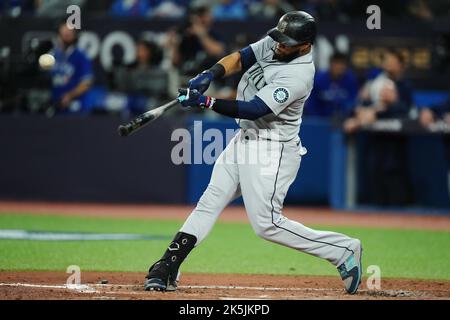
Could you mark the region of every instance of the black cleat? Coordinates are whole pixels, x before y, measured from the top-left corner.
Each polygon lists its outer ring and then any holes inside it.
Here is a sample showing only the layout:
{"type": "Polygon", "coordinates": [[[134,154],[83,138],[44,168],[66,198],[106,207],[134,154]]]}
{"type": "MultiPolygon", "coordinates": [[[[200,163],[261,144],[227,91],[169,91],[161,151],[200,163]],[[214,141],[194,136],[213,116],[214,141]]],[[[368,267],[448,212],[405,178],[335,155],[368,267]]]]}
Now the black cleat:
{"type": "Polygon", "coordinates": [[[168,291],[167,288],[168,288],[167,284],[162,281],[161,279],[157,278],[149,278],[151,279],[146,279],[144,286],[144,290],[147,291],[168,291]]]}
{"type": "Polygon", "coordinates": [[[179,273],[178,271],[176,276],[170,273],[169,266],[164,260],[160,260],[153,265],[150,269],[145,281],[144,286],[144,291],[158,291],[162,292],[167,291],[176,291],[178,285],[179,273]]]}

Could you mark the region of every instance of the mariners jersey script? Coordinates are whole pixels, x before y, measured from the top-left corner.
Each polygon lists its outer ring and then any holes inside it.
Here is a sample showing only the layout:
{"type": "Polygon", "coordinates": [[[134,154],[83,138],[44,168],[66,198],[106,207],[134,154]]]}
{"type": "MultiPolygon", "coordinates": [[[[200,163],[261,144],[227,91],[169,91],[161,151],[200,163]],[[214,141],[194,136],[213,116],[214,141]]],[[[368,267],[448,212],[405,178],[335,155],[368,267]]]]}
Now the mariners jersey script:
{"type": "Polygon", "coordinates": [[[256,95],[263,100],[273,113],[260,118],[254,121],[242,119],[237,119],[240,127],[245,130],[250,129],[258,130],[261,136],[270,135],[270,138],[282,141],[288,141],[294,139],[298,136],[300,128],[304,104],[312,91],[315,69],[313,61],[312,51],[306,55],[296,58],[288,63],[273,60],[273,50],[277,43],[268,36],[250,45],[256,58],[256,63],[245,72],[240,81],[238,87],[237,100],[251,101],[256,95]]]}

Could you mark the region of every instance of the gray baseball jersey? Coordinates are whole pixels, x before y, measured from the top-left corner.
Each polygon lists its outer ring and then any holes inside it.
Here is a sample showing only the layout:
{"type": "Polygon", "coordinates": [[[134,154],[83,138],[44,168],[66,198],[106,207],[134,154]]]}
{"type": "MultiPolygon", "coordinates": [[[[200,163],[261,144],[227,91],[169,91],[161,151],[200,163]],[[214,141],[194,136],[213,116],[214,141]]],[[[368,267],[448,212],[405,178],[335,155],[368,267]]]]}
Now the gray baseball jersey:
{"type": "Polygon", "coordinates": [[[342,263],[355,251],[360,241],[336,232],[314,230],[283,216],[282,211],[284,199],[299,170],[301,159],[306,152],[299,142],[298,137],[304,103],[310,94],[313,85],[314,67],[311,53],[286,63],[273,60],[273,52],[271,48],[276,44],[271,38],[267,37],[251,45],[257,61],[244,74],[239,84],[237,99],[248,101],[257,96],[264,101],[273,113],[253,121],[247,120],[237,120],[242,129],[229,143],[215,163],[210,182],[195,208],[182,227],[180,231],[197,236],[197,246],[205,239],[224,208],[237,197],[242,196],[250,223],[256,234],[267,240],[325,259],[337,266],[342,263]],[[255,154],[266,161],[247,162],[247,156],[255,154]],[[258,136],[248,134],[249,129],[258,130],[258,136]],[[264,134],[270,134],[270,144],[268,139],[258,139],[264,134]],[[274,135],[279,135],[277,140],[274,135]]]}
{"type": "Polygon", "coordinates": [[[241,100],[248,101],[257,96],[263,100],[273,113],[260,118],[255,121],[238,119],[239,126],[244,129],[270,129],[272,139],[277,134],[280,141],[288,141],[297,137],[299,133],[304,105],[312,90],[315,70],[313,59],[312,52],[297,58],[288,63],[284,63],[272,59],[273,55],[272,48],[277,44],[274,40],[267,36],[256,43],[250,44],[257,60],[255,64],[246,71],[242,77],[238,86],[237,100],[241,100]]]}

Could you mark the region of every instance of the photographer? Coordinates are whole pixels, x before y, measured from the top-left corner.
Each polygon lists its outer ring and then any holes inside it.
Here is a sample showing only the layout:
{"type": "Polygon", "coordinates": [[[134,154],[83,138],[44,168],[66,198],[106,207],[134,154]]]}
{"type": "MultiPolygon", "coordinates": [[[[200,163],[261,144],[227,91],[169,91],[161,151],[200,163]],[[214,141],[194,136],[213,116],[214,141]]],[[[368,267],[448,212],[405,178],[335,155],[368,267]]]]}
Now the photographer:
{"type": "Polygon", "coordinates": [[[171,41],[172,57],[172,64],[180,69],[181,74],[189,76],[195,75],[213,64],[217,59],[225,54],[225,46],[218,35],[210,29],[213,23],[213,17],[208,6],[204,5],[189,8],[188,18],[187,22],[179,27],[177,31],[171,35],[173,41],[171,41]]]}

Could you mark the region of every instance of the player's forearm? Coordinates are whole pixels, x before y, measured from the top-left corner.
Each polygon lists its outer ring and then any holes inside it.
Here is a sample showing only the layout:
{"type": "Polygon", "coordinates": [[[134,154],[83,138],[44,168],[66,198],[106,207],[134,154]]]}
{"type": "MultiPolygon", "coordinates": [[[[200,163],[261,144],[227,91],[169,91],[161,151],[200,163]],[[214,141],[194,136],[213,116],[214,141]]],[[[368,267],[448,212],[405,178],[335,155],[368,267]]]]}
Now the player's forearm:
{"type": "Polygon", "coordinates": [[[229,76],[234,74],[242,70],[241,58],[239,52],[235,52],[231,54],[226,56],[219,61],[218,64],[220,64],[224,67],[225,71],[224,77],[225,76],[229,76]]]}
{"type": "Polygon", "coordinates": [[[86,81],[83,81],[76,87],[71,91],[67,93],[71,99],[75,99],[79,97],[88,91],[92,85],[92,80],[84,80],[86,81]]]}
{"type": "Polygon", "coordinates": [[[223,58],[217,63],[209,69],[204,71],[189,81],[189,89],[197,89],[200,93],[204,93],[208,89],[211,82],[233,74],[241,70],[241,57],[239,52],[235,52],[223,58]]]}

